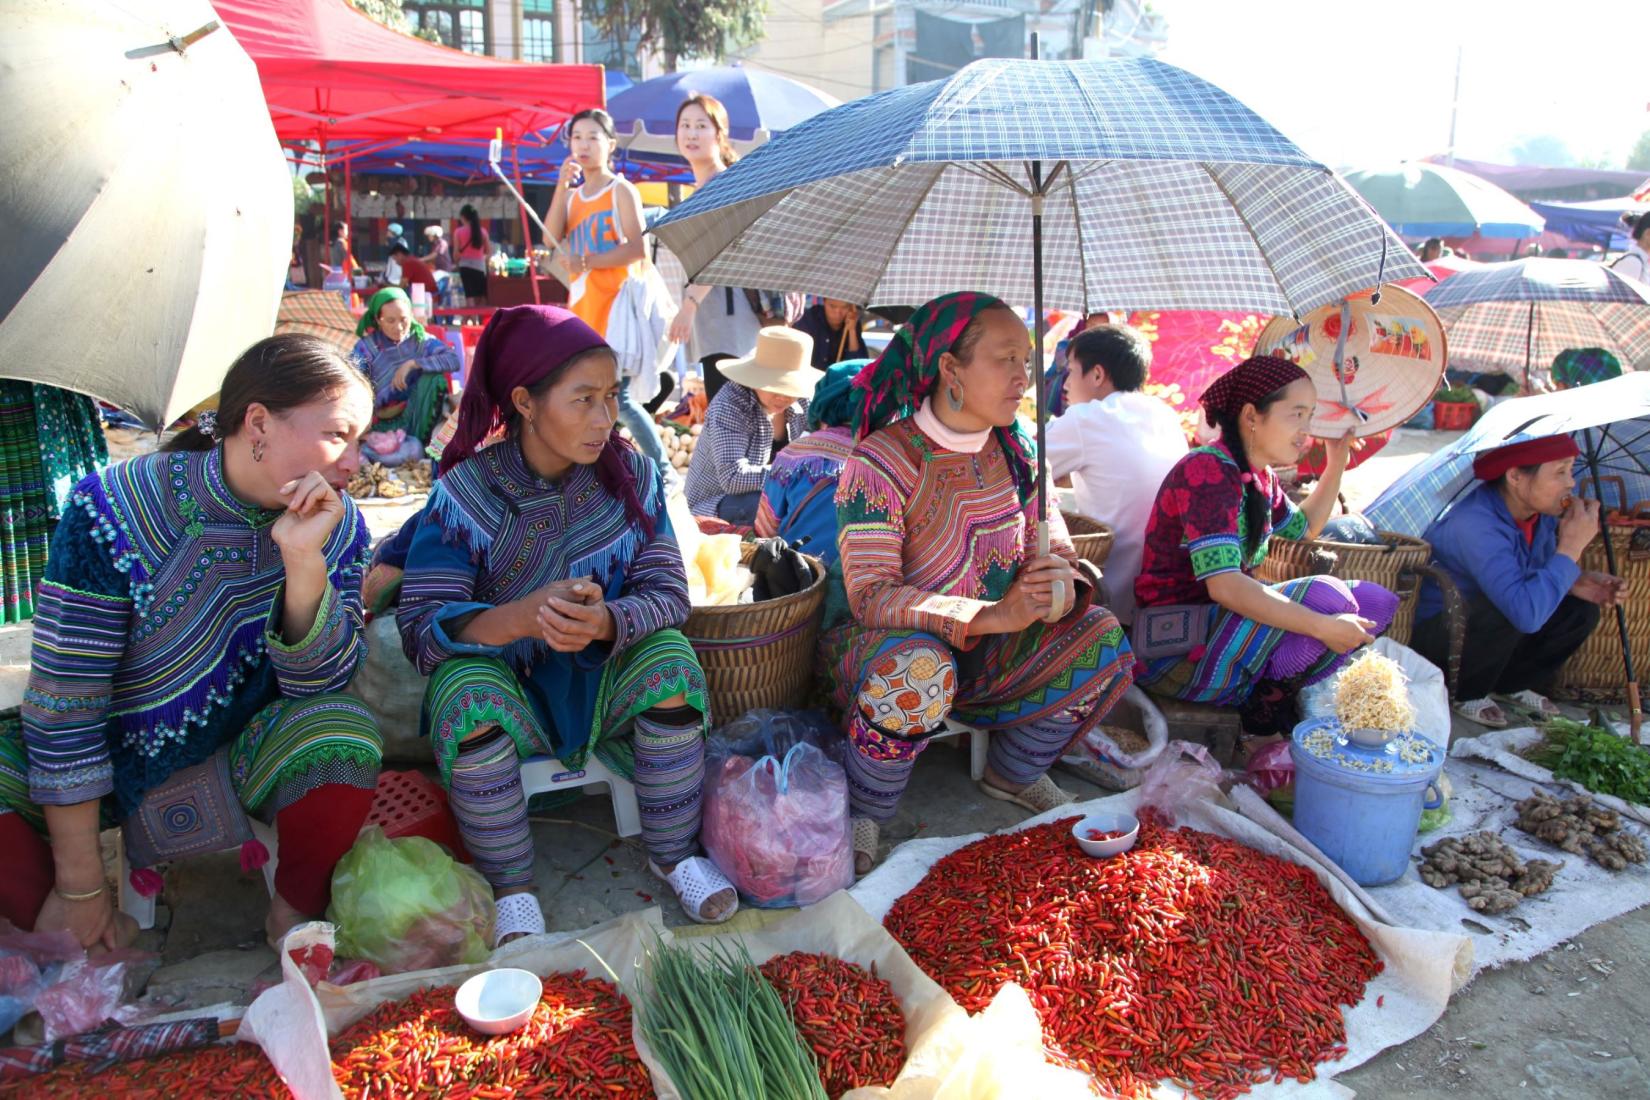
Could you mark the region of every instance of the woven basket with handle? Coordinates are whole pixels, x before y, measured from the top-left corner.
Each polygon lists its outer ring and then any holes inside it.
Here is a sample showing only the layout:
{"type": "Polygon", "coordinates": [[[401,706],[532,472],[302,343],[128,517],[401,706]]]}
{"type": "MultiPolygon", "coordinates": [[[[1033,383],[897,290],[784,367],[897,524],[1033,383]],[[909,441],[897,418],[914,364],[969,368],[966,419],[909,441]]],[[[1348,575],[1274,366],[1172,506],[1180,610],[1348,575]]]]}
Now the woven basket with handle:
{"type": "MultiPolygon", "coordinates": [[[[805,705],[816,660],[815,649],[823,612],[826,570],[819,558],[804,555],[814,573],[814,581],[801,592],[767,601],[746,604],[694,607],[682,631],[696,652],[706,677],[713,722],[718,726],[757,708],[798,708],[805,705]]],[[[756,548],[748,542],[741,547],[741,563],[749,567],[756,548]]]]}
{"type": "Polygon", "coordinates": [[[1407,645],[1412,637],[1419,592],[1419,577],[1430,561],[1432,547],[1421,539],[1384,531],[1379,533],[1386,543],[1378,546],[1320,540],[1272,539],[1265,559],[1255,572],[1256,578],[1266,583],[1275,583],[1321,572],[1311,562],[1314,550],[1335,554],[1335,562],[1329,574],[1344,580],[1365,580],[1380,584],[1400,596],[1398,609],[1386,634],[1398,643],[1407,645]]]}
{"type": "MultiPolygon", "coordinates": [[[[1609,511],[1607,520],[1617,573],[1628,582],[1628,590],[1622,601],[1637,677],[1642,685],[1650,681],[1650,501],[1644,501],[1629,509],[1609,511]]],[[[1597,627],[1562,669],[1557,686],[1559,694],[1594,702],[1621,702],[1625,697],[1625,670],[1619,629],[1614,609],[1603,609],[1597,627]]],[[[1585,549],[1580,564],[1582,571],[1610,573],[1603,538],[1596,539],[1585,549]]],[[[1599,480],[1621,486],[1621,478],[1607,477],[1599,480]]]]}
{"type": "Polygon", "coordinates": [[[1102,568],[1110,554],[1114,539],[1114,531],[1107,525],[1077,513],[1062,510],[1062,515],[1078,557],[1102,568]]]}

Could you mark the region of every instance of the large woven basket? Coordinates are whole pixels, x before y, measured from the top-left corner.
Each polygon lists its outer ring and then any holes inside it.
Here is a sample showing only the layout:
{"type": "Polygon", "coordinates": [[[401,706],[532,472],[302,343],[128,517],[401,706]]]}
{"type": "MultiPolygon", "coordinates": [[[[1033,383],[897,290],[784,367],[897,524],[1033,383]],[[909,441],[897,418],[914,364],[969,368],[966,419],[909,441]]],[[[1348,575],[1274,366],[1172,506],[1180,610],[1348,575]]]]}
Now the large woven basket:
{"type": "MultiPolygon", "coordinates": [[[[713,723],[719,726],[757,708],[797,708],[805,706],[816,660],[815,650],[823,612],[826,569],[818,558],[804,555],[814,573],[814,582],[801,592],[771,600],[748,604],[694,607],[682,631],[695,650],[706,676],[713,723]]],[[[748,567],[756,550],[753,543],[741,546],[741,563],[748,567]]]]}
{"type": "Polygon", "coordinates": [[[1318,550],[1334,553],[1336,561],[1329,574],[1345,580],[1365,580],[1377,583],[1400,595],[1399,607],[1386,634],[1399,644],[1408,645],[1412,636],[1419,593],[1419,570],[1427,566],[1431,557],[1431,546],[1422,539],[1381,531],[1385,545],[1377,546],[1321,540],[1294,540],[1275,538],[1270,541],[1267,557],[1256,571],[1256,577],[1266,583],[1275,583],[1313,574],[1312,553],[1318,550]]]}
{"type": "Polygon", "coordinates": [[[1062,510],[1062,515],[1078,557],[1102,568],[1110,554],[1114,540],[1114,531],[1107,525],[1077,513],[1062,510]]]}
{"type": "MultiPolygon", "coordinates": [[[[1641,684],[1650,683],[1650,521],[1624,519],[1617,513],[1608,517],[1617,573],[1628,581],[1628,592],[1622,599],[1636,674],[1641,684]]],[[[1619,702],[1625,699],[1626,676],[1619,629],[1614,609],[1603,609],[1597,627],[1562,669],[1557,686],[1559,694],[1594,702],[1619,702]]],[[[1583,571],[1610,572],[1602,538],[1594,540],[1583,554],[1580,564],[1583,571]]]]}

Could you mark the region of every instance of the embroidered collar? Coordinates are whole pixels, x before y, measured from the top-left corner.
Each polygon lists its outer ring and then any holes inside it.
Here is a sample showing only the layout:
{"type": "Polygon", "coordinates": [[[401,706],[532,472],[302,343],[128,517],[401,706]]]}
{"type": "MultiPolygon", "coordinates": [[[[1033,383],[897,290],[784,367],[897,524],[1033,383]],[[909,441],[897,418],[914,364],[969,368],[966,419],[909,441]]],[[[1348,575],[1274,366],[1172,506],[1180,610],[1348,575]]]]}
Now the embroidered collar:
{"type": "Polygon", "coordinates": [[[595,466],[576,463],[559,478],[547,479],[538,475],[526,461],[519,440],[509,439],[482,452],[493,456],[493,468],[498,474],[501,486],[514,495],[521,496],[551,493],[581,496],[591,487],[596,485],[595,466]]]}
{"type": "Polygon", "coordinates": [[[233,494],[224,475],[224,446],[220,444],[203,454],[180,453],[171,464],[171,485],[178,503],[179,511],[188,523],[186,529],[191,536],[199,537],[201,524],[245,525],[258,529],[273,523],[283,512],[279,509],[268,509],[242,501],[233,494]]]}

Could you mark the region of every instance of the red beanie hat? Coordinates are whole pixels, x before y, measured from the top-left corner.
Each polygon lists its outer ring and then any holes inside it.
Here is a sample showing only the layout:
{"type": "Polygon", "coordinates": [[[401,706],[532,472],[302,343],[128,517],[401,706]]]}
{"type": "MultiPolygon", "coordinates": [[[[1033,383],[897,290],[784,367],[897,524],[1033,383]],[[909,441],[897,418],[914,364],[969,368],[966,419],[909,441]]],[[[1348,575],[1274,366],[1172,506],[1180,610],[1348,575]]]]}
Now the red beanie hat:
{"type": "Polygon", "coordinates": [[[1493,481],[1515,468],[1540,464],[1579,456],[1580,450],[1570,435],[1556,435],[1533,439],[1500,447],[1477,455],[1473,462],[1474,477],[1484,481],[1493,481]]]}

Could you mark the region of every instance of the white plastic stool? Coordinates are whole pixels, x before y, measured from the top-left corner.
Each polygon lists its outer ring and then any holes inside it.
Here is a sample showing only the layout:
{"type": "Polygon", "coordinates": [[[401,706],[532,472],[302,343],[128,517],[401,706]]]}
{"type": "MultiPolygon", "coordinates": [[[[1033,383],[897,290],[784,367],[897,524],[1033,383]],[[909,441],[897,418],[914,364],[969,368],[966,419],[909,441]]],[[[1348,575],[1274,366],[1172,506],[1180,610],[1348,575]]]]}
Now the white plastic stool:
{"type": "MultiPolygon", "coordinates": [[[[135,920],[140,929],[149,930],[155,925],[155,899],[141,894],[131,886],[130,871],[126,858],[123,838],[115,847],[116,855],[115,873],[117,877],[120,909],[135,920]]],[[[265,846],[269,853],[269,859],[262,869],[267,891],[272,898],[275,893],[275,874],[278,856],[276,834],[273,827],[255,818],[248,818],[255,838],[265,846]]]]}
{"type": "Polygon", "coordinates": [[[945,721],[946,732],[939,736],[968,736],[970,752],[970,778],[977,782],[983,779],[986,768],[990,732],[967,724],[953,717],[948,717],[945,721]]]}
{"type": "Polygon", "coordinates": [[[545,756],[532,757],[521,763],[521,778],[525,797],[551,791],[606,785],[610,792],[618,833],[622,837],[635,836],[641,833],[639,806],[633,784],[613,772],[592,755],[581,769],[570,770],[557,758],[545,756]]]}

